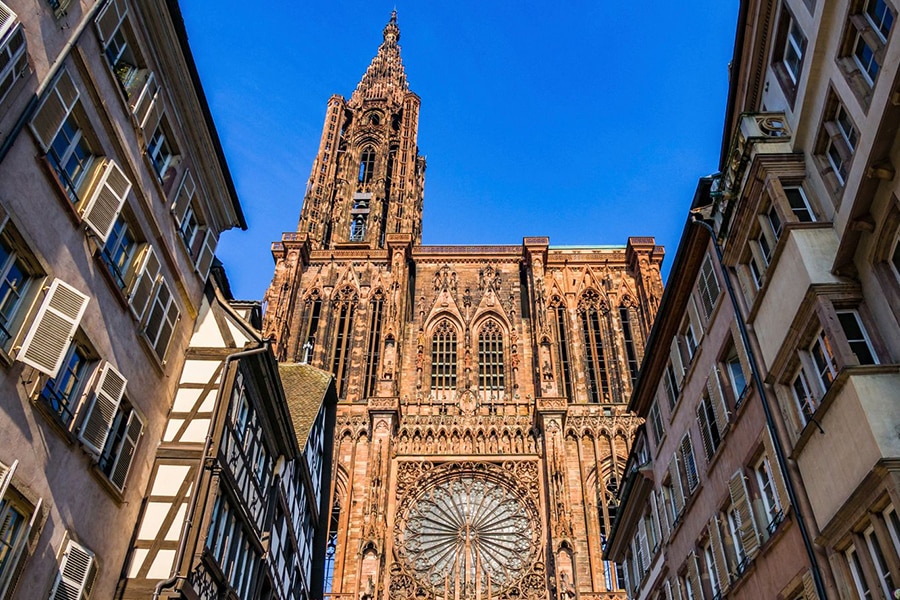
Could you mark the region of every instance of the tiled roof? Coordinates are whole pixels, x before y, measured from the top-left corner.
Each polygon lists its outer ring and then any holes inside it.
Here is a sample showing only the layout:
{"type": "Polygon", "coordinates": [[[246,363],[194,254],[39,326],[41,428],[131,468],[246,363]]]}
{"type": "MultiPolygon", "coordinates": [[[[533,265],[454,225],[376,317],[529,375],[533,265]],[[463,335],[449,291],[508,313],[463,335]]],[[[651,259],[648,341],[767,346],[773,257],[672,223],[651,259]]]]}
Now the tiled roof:
{"type": "Polygon", "coordinates": [[[279,371],[299,448],[304,448],[311,428],[315,420],[333,378],[332,374],[306,364],[289,364],[279,363],[279,371]]]}

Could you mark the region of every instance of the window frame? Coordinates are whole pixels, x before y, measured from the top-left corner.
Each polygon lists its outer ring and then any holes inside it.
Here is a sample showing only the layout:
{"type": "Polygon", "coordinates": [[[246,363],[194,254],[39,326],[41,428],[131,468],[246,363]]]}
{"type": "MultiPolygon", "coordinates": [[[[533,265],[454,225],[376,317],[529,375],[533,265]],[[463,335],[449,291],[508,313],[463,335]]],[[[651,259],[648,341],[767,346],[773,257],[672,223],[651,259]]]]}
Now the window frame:
{"type": "MultiPolygon", "coordinates": [[[[27,40],[23,27],[16,14],[4,3],[0,2],[0,8],[10,13],[5,22],[0,20],[0,55],[6,54],[7,60],[5,65],[0,70],[0,106],[5,101],[17,82],[22,79],[28,70],[28,63],[27,40]]],[[[0,15],[4,11],[0,10],[0,15]]]]}
{"type": "Polygon", "coordinates": [[[784,519],[784,512],[778,492],[771,462],[768,456],[762,455],[753,466],[754,477],[763,505],[767,521],[765,527],[771,535],[777,527],[784,519]]]}

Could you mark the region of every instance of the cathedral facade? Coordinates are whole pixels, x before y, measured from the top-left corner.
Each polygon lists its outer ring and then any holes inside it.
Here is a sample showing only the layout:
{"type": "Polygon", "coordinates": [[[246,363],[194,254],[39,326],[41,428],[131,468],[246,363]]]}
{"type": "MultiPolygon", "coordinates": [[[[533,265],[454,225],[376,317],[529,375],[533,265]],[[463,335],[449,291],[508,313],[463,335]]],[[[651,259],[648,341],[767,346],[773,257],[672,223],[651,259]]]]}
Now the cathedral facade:
{"type": "Polygon", "coordinates": [[[615,498],[637,420],[624,411],[642,357],[645,340],[663,292],[659,270],[664,251],[649,237],[633,237],[621,246],[554,247],[546,237],[525,237],[519,246],[441,246],[421,245],[425,163],[416,146],[420,98],[409,89],[400,56],[399,33],[395,13],[383,31],[384,41],[349,101],[338,95],[329,100],[318,154],[314,162],[297,229],[271,245],[276,269],[266,297],[265,333],[274,338],[278,361],[306,363],[334,372],[339,400],[335,439],[332,509],[324,597],[338,599],[616,599],[626,597],[615,566],[601,557],[616,511],[615,498]]]}

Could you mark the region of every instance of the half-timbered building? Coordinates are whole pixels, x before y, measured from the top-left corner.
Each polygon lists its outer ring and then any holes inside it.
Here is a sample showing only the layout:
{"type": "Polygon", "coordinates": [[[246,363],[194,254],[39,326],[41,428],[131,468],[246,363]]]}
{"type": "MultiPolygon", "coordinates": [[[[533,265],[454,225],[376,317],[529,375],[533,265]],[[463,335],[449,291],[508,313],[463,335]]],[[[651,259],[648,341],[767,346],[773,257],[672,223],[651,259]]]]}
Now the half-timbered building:
{"type": "Polygon", "coordinates": [[[221,285],[211,281],[195,328],[163,439],[157,453],[144,506],[138,523],[122,586],[122,598],[146,598],[155,593],[164,598],[212,599],[225,597],[294,600],[308,599],[313,581],[321,582],[322,560],[314,561],[314,555],[324,556],[325,536],[321,503],[327,496],[335,396],[332,375],[307,365],[281,365],[280,370],[268,343],[259,333],[259,304],[231,302],[223,291],[228,287],[220,276],[221,285]],[[282,388],[281,370],[288,385],[282,388]]]}

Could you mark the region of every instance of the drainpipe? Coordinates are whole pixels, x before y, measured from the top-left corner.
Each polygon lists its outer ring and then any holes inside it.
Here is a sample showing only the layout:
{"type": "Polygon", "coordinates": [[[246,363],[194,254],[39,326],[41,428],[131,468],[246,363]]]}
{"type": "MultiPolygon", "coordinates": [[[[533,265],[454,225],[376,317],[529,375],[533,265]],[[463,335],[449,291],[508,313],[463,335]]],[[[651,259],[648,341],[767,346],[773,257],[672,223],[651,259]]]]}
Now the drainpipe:
{"type": "Polygon", "coordinates": [[[754,352],[751,346],[743,316],[727,269],[724,263],[723,254],[713,227],[696,212],[690,212],[691,223],[706,229],[715,248],[718,263],[724,276],[727,293],[731,301],[742,343],[747,355],[754,383],[757,388],[766,421],[766,425],[771,437],[779,468],[783,476],[789,500],[797,513],[797,522],[809,562],[817,594],[820,600],[828,600],[822,576],[815,553],[810,535],[797,498],[792,477],[788,468],[787,458],[775,425],[769,400],[764,388],[754,352]]]}
{"type": "Polygon", "coordinates": [[[46,90],[55,79],[63,64],[86,28],[93,21],[99,9],[107,3],[103,0],[98,0],[89,10],[77,27],[68,41],[57,56],[43,80],[13,126],[9,134],[0,147],[0,164],[4,160],[21,131],[33,115],[46,90]]]}
{"type": "MultiPolygon", "coordinates": [[[[203,465],[198,471],[191,489],[198,493],[203,473],[207,470],[207,457],[213,442],[213,435],[219,419],[221,409],[227,402],[223,400],[224,387],[230,364],[235,360],[267,352],[270,348],[272,340],[267,338],[261,341],[258,347],[233,353],[226,357],[220,375],[220,380],[216,404],[214,409],[208,434],[206,438],[202,455],[203,465]]],[[[198,502],[190,502],[189,512],[185,520],[175,559],[175,574],[170,578],[157,583],[151,600],[159,600],[161,594],[164,589],[174,587],[178,581],[186,579],[187,576],[178,573],[187,545],[188,534],[193,524],[198,502]]],[[[204,511],[206,502],[209,498],[204,496],[204,511]]]]}

